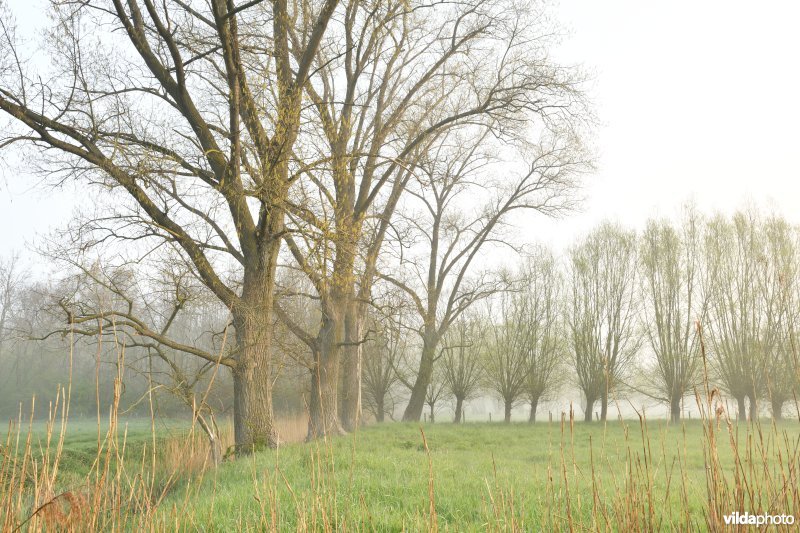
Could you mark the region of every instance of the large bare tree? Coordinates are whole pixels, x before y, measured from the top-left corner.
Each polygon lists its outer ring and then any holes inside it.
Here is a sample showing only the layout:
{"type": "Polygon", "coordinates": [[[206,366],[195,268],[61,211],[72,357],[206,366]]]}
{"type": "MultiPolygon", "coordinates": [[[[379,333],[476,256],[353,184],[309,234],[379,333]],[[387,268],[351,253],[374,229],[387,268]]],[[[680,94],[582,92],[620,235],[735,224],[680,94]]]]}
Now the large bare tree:
{"type": "Polygon", "coordinates": [[[450,134],[439,139],[424,162],[420,162],[413,185],[409,189],[409,202],[398,223],[406,229],[399,243],[402,276],[384,271],[383,277],[407,293],[417,313],[417,330],[423,343],[413,387],[404,415],[404,420],[419,420],[432,371],[439,352],[439,343],[451,325],[472,305],[510,286],[508,276],[486,264],[488,250],[515,245],[507,230],[512,215],[526,211],[557,215],[570,207],[577,176],[586,163],[584,154],[574,137],[544,136],[539,144],[514,152],[516,165],[503,157],[491,141],[489,129],[470,132],[470,136],[450,134]]]}
{"type": "Polygon", "coordinates": [[[293,151],[301,128],[304,88],[314,67],[317,51],[338,4],[337,0],[291,4],[285,1],[236,3],[230,0],[156,2],[152,0],[102,0],[78,2],[54,0],[49,10],[55,22],[44,47],[46,57],[32,57],[19,45],[10,16],[4,12],[0,60],[0,110],[11,120],[0,146],[23,143],[32,148],[46,173],[112,189],[118,205],[95,229],[122,239],[145,239],[173,244],[209,290],[232,312],[239,352],[224,361],[234,375],[236,441],[242,451],[277,442],[271,407],[270,347],[276,261],[285,229],[290,187],[302,165],[294,163],[293,151]],[[230,262],[237,264],[230,276],[227,271],[230,262]]]}
{"type": "Polygon", "coordinates": [[[567,316],[577,381],[585,400],[585,421],[592,421],[595,402],[601,401],[600,419],[606,421],[610,394],[622,384],[640,344],[636,321],[638,299],[635,289],[637,268],[635,233],[606,221],[570,250],[570,301],[567,305],[567,316]]]}
{"type": "Polygon", "coordinates": [[[686,210],[682,226],[676,229],[668,220],[650,220],[641,238],[640,251],[642,270],[641,282],[644,297],[643,314],[647,337],[654,356],[652,363],[643,365],[642,377],[646,383],[646,393],[669,405],[671,421],[680,420],[682,399],[693,391],[698,382],[701,363],[696,324],[704,322],[706,307],[704,294],[701,289],[702,265],[702,221],[692,208],[686,210]]]}
{"type": "Polygon", "coordinates": [[[553,123],[574,122],[583,110],[575,71],[549,62],[546,36],[551,34],[539,4],[525,6],[502,0],[448,3],[284,2],[169,2],[111,0],[80,3],[53,1],[56,26],[50,43],[51,73],[32,67],[43,62],[26,60],[14,36],[11,21],[5,22],[0,108],[22,126],[2,143],[25,142],[53,154],[51,169],[119,190],[124,208],[93,229],[113,229],[114,237],[162,239],[179,247],[206,285],[233,313],[241,354],[231,361],[237,399],[237,438],[245,448],[254,442],[275,443],[270,413],[268,363],[277,255],[282,239],[317,289],[323,319],[314,338],[310,435],[341,432],[337,393],[340,352],[346,352],[344,427],[353,428],[360,412],[360,351],[365,310],[386,225],[425,143],[445,129],[478,122],[500,137],[524,137],[532,124],[548,130],[553,123]],[[384,221],[373,226],[365,222],[372,216],[384,221]],[[365,243],[367,252],[359,259],[358,246],[365,243]],[[230,277],[228,260],[238,263],[230,277]],[[88,43],[87,30],[98,40],[88,43]]]}
{"type": "MultiPolygon", "coordinates": [[[[436,138],[453,129],[480,127],[505,140],[522,137],[530,127],[544,129],[555,123],[574,122],[583,112],[576,71],[550,63],[547,54],[549,27],[541,5],[535,2],[525,5],[504,0],[457,1],[449,3],[395,0],[378,4],[356,1],[345,4],[341,24],[328,31],[317,51],[311,76],[304,90],[314,112],[315,131],[296,148],[307,163],[299,173],[303,184],[289,215],[300,231],[285,234],[289,249],[317,288],[323,318],[316,332],[306,332],[302,337],[313,340],[317,361],[312,375],[311,436],[354,429],[361,409],[361,366],[365,319],[371,290],[376,278],[378,254],[392,216],[413,173],[436,138]]],[[[422,396],[423,386],[414,396],[415,405],[422,396]]]]}

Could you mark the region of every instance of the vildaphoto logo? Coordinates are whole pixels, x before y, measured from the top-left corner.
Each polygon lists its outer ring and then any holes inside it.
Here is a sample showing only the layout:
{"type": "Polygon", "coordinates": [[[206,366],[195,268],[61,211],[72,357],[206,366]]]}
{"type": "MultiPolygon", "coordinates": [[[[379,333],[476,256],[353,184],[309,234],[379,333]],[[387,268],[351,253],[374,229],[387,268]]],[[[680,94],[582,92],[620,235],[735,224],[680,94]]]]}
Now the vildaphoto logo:
{"type": "Polygon", "coordinates": [[[730,514],[722,516],[726,525],[752,525],[758,527],[766,525],[791,525],[795,523],[795,516],[790,515],[751,514],[747,512],[741,513],[737,511],[730,514]]]}

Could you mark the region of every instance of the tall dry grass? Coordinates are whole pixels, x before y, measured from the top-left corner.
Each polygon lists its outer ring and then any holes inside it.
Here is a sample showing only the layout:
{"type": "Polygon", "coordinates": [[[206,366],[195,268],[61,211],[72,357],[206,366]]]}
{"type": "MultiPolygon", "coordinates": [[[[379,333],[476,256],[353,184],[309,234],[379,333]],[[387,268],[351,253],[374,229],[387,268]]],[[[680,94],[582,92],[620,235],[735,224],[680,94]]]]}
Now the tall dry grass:
{"type": "Polygon", "coordinates": [[[147,523],[156,508],[163,493],[156,485],[155,468],[155,446],[145,446],[140,459],[132,465],[126,453],[127,434],[117,426],[117,409],[122,382],[120,376],[115,380],[114,399],[109,414],[107,431],[99,434],[97,451],[88,473],[82,482],[66,487],[59,483],[59,468],[61,463],[68,420],[68,389],[61,389],[49,410],[43,437],[34,431],[33,418],[34,404],[26,425],[21,415],[10,423],[2,453],[0,468],[0,525],[3,531],[39,530],[94,531],[135,528],[147,523]]]}
{"type": "MultiPolygon", "coordinates": [[[[195,428],[191,428],[187,431],[183,430],[174,435],[164,438],[159,438],[159,453],[157,458],[162,469],[173,472],[179,472],[193,476],[198,475],[211,466],[209,462],[210,449],[207,437],[195,428]]],[[[306,438],[308,426],[308,418],[305,414],[292,417],[278,417],[275,421],[276,428],[282,442],[287,444],[303,442],[306,438]]],[[[225,419],[219,424],[217,436],[223,450],[234,450],[234,436],[233,423],[231,419],[225,419]]]]}
{"type": "MultiPolygon", "coordinates": [[[[702,449],[705,469],[705,500],[701,513],[693,512],[691,503],[686,428],[682,425],[683,445],[677,454],[666,448],[665,439],[655,440],[651,437],[646,416],[642,412],[635,423],[624,423],[626,460],[620,464],[606,464],[606,472],[612,473],[612,483],[602,480],[599,471],[607,459],[603,450],[598,451],[590,438],[590,473],[580,471],[574,445],[574,412],[561,416],[560,471],[548,471],[546,506],[539,524],[525,523],[525,511],[513,505],[513,492],[498,485],[487,485],[490,525],[501,524],[490,529],[498,531],[527,531],[531,529],[572,532],[579,530],[606,531],[743,531],[753,526],[725,523],[725,517],[735,511],[752,515],[791,515],[800,522],[800,438],[781,429],[774,420],[751,420],[743,425],[731,417],[717,389],[710,382],[704,341],[698,324],[703,371],[701,389],[694,391],[703,429],[702,449]],[[588,475],[591,479],[591,499],[581,498],[574,489],[588,475]],[[679,505],[666,511],[669,499],[678,498],[679,505]],[[666,483],[664,492],[655,486],[658,482],[666,483]],[[724,462],[720,459],[723,452],[732,459],[724,462]]],[[[800,523],[789,525],[773,525],[768,530],[797,531],[800,523]]]]}

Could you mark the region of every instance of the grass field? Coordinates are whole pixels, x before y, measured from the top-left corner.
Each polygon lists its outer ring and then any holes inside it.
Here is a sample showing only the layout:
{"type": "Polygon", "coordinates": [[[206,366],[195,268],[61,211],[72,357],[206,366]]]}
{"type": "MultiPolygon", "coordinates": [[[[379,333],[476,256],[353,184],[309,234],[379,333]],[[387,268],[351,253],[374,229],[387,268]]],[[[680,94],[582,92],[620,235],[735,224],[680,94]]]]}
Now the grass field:
{"type": "MultiPolygon", "coordinates": [[[[324,529],[331,523],[349,530],[362,525],[366,530],[391,531],[432,529],[431,499],[438,529],[457,531],[566,529],[570,522],[583,528],[612,528],[633,522],[664,530],[689,525],[700,529],[705,526],[708,501],[703,424],[669,425],[663,422],[647,424],[614,422],[606,425],[575,424],[571,431],[568,423],[531,425],[467,424],[462,427],[446,424],[424,426],[428,454],[418,425],[396,424],[366,428],[354,436],[310,445],[293,445],[225,466],[203,480],[202,488],[191,488],[186,499],[176,494],[167,501],[186,508],[186,515],[213,530],[228,531],[243,525],[277,525],[278,529],[324,529]]],[[[720,446],[719,460],[731,485],[737,469],[733,446],[720,446]]],[[[767,428],[770,435],[782,436],[796,448],[800,429],[796,422],[767,428]]],[[[745,447],[744,441],[759,437],[744,426],[731,426],[734,442],[745,447]]],[[[779,463],[770,461],[773,475],[781,479],[779,463]]],[[[768,497],[756,504],[763,510],[768,497]]],[[[780,443],[766,442],[771,450],[780,443]]]]}
{"type": "MultiPolygon", "coordinates": [[[[82,422],[70,427],[60,457],[59,474],[51,488],[41,481],[45,460],[38,467],[40,480],[19,485],[15,496],[8,466],[0,474],[0,502],[18,500],[16,523],[35,513],[25,526],[37,529],[55,523],[79,529],[174,529],[214,531],[255,530],[477,531],[586,530],[712,530],[730,511],[798,515],[800,425],[797,420],[778,423],[740,424],[725,419],[669,424],[663,421],[616,421],[604,425],[563,422],[529,424],[389,424],[365,427],[354,435],[306,444],[290,444],[212,468],[206,463],[202,439],[189,437],[178,425],[158,425],[154,442],[147,420],[117,427],[117,438],[105,441],[98,454],[97,427],[82,422]],[[29,492],[20,499],[20,486],[29,492]]],[[[27,474],[43,449],[33,445],[27,474]]],[[[42,429],[36,429],[34,441],[41,440],[42,429]]]]}

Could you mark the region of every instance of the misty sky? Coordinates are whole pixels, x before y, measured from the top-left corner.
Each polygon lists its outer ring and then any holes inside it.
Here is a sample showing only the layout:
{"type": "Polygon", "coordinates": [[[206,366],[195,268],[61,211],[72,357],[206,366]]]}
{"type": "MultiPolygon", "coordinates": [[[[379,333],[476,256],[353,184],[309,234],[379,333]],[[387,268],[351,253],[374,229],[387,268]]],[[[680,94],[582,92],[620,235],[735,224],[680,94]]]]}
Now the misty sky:
{"type": "MultiPolygon", "coordinates": [[[[702,211],[731,211],[748,203],[777,209],[793,222],[800,223],[797,206],[800,174],[797,164],[800,117],[800,34],[795,27],[800,18],[800,2],[671,1],[653,2],[610,0],[564,0],[552,11],[569,33],[554,54],[561,62],[582,64],[592,75],[590,94],[600,123],[593,140],[598,158],[596,172],[586,178],[584,211],[558,223],[542,219],[525,233],[560,248],[605,217],[639,228],[651,214],[674,215],[682,203],[692,198],[702,211]]],[[[75,192],[36,188],[34,178],[4,168],[0,177],[0,255],[35,242],[36,235],[66,222],[76,203],[75,192]]],[[[22,31],[32,31],[41,17],[42,0],[8,0],[22,31]]]]}

